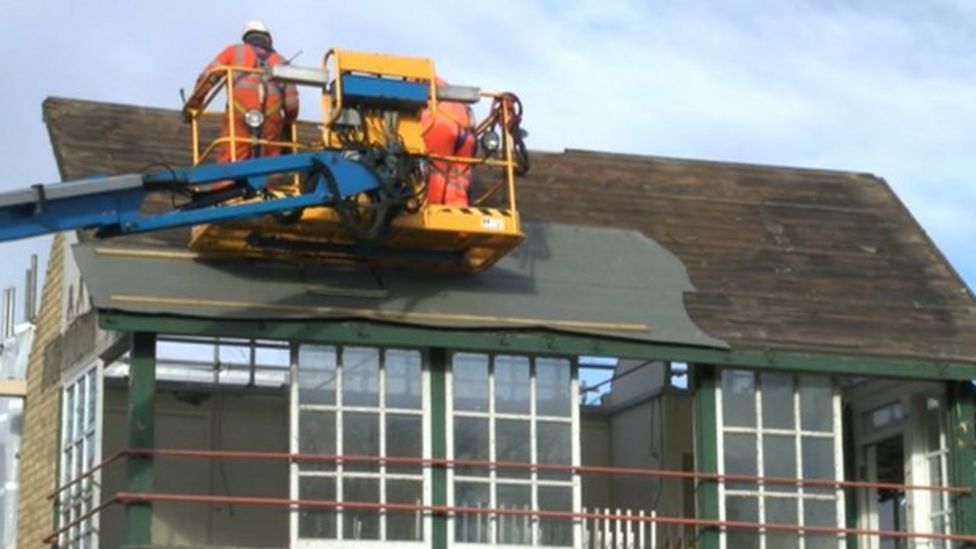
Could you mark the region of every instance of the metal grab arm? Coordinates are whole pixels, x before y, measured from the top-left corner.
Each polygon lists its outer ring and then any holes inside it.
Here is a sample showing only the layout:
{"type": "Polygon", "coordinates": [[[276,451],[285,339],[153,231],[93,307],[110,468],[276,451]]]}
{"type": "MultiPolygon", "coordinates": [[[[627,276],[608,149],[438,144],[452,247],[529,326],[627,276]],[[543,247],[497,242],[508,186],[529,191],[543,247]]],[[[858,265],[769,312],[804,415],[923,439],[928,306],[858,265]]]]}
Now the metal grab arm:
{"type": "Polygon", "coordinates": [[[255,159],[227,164],[209,164],[196,167],[157,171],[146,174],[134,174],[35,186],[22,190],[0,193],[0,242],[71,230],[96,229],[98,237],[130,234],[203,224],[244,219],[277,212],[323,205],[378,188],[379,183],[371,170],[333,150],[316,152],[255,159]],[[140,208],[147,197],[153,193],[187,190],[211,183],[231,180],[256,192],[263,189],[270,175],[290,173],[314,175],[328,169],[336,180],[339,196],[334,196],[322,176],[315,177],[315,186],[304,194],[213,205],[194,209],[180,209],[154,214],[141,214],[140,208]]]}

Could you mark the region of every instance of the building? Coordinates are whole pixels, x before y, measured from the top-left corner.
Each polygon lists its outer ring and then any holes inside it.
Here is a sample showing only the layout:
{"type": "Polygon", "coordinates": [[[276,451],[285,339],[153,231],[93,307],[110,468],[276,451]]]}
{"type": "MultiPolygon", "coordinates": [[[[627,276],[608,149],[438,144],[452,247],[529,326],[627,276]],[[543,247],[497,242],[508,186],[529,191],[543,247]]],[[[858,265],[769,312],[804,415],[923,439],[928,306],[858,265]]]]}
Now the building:
{"type": "MultiPolygon", "coordinates": [[[[31,322],[13,323],[14,317],[12,311],[8,308],[8,316],[3,325],[5,331],[3,339],[0,343],[0,508],[3,514],[0,518],[0,542],[6,547],[15,547],[17,505],[19,482],[19,467],[20,439],[23,414],[23,404],[26,391],[26,385],[24,380],[34,328],[31,322]]],[[[8,302],[11,308],[13,303],[8,302]]]]}
{"type": "MultiPolygon", "coordinates": [[[[236,261],[200,261],[184,247],[186,232],[177,231],[98,242],[61,234],[53,245],[28,369],[18,526],[20,547],[40,546],[45,537],[64,546],[257,547],[635,546],[656,547],[958,547],[976,540],[974,397],[970,380],[976,378],[976,299],[883,180],[867,174],[568,151],[535,154],[532,172],[520,182],[519,207],[527,220],[528,242],[492,270],[469,278],[236,261]]],[[[187,133],[175,111],[49,98],[43,111],[63,178],[188,164],[187,133]]]]}

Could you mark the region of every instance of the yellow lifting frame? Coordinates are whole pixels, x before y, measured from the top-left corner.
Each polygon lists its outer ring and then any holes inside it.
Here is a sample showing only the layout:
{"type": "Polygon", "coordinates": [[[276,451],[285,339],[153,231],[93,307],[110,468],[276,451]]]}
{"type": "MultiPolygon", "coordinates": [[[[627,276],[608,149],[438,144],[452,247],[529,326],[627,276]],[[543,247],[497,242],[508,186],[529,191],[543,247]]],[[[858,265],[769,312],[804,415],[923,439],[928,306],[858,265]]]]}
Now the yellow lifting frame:
{"type": "MultiPolygon", "coordinates": [[[[475,158],[428,154],[423,143],[423,136],[433,123],[432,116],[428,127],[421,127],[419,113],[402,116],[396,131],[410,133],[403,139],[421,143],[419,149],[428,159],[501,169],[505,176],[472,202],[469,208],[424,203],[417,213],[403,212],[392,220],[388,234],[381,243],[384,247],[463,252],[462,264],[445,267],[450,270],[477,271],[488,267],[518,245],[524,239],[516,206],[513,137],[507,130],[511,114],[507,107],[501,110],[502,144],[501,158],[475,158]],[[483,206],[487,199],[502,189],[507,190],[505,206],[501,208],[483,206]]],[[[261,69],[232,66],[218,66],[204,76],[219,75],[220,81],[209,92],[198,108],[184,108],[191,126],[191,146],[194,165],[207,161],[218,146],[230,146],[230,160],[237,161],[237,145],[242,143],[277,146],[295,151],[339,147],[328,138],[328,133],[342,112],[342,74],[361,74],[428,82],[430,87],[428,108],[436,111],[438,98],[437,80],[433,62],[425,58],[400,56],[337,49],[332,48],[323,57],[323,68],[333,76],[333,89],[322,93],[323,138],[320,143],[299,143],[296,125],[291,124],[289,142],[238,136],[233,120],[228,120],[228,135],[214,140],[201,151],[200,124],[206,110],[223,88],[230,99],[233,95],[235,73],[263,73],[261,69]]],[[[268,217],[226,224],[203,226],[193,232],[190,245],[195,251],[207,254],[269,258],[316,259],[326,261],[351,261],[334,253],[299,252],[265,249],[251,246],[248,236],[259,235],[332,244],[354,243],[343,227],[334,209],[328,207],[306,208],[298,222],[283,225],[268,217]]],[[[481,92],[480,97],[491,100],[502,99],[503,93],[481,92]]],[[[231,105],[223,116],[234,116],[231,105]]],[[[371,115],[364,117],[364,122],[375,123],[371,115]]],[[[410,152],[417,155],[417,146],[412,146],[410,152]]]]}
{"type": "MultiPolygon", "coordinates": [[[[219,65],[208,71],[200,80],[201,84],[207,81],[213,75],[219,76],[218,83],[211,88],[199,107],[193,108],[185,107],[184,112],[189,120],[191,128],[191,150],[193,166],[198,165],[207,160],[217,147],[226,144],[229,148],[231,161],[237,161],[237,146],[243,144],[266,146],[275,146],[289,149],[295,152],[309,148],[298,141],[297,125],[289,124],[289,141],[259,139],[237,135],[236,126],[231,118],[233,113],[234,74],[240,73],[263,74],[264,70],[230,65],[219,65]],[[204,150],[200,150],[200,122],[205,115],[212,114],[206,110],[225,87],[228,100],[228,104],[222,116],[227,117],[228,136],[219,137],[210,142],[204,150]]],[[[197,87],[191,97],[197,93],[197,87]]]]}

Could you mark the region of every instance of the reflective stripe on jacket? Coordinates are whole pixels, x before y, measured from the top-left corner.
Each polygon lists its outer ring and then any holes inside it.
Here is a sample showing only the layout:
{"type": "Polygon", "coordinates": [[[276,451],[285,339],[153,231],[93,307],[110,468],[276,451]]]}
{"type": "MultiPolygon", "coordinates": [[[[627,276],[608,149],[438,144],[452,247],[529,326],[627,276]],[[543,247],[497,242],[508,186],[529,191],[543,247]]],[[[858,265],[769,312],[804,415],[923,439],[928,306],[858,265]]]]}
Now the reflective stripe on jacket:
{"type": "MultiPolygon", "coordinates": [[[[299,110],[298,90],[294,84],[283,85],[271,82],[265,82],[262,74],[252,73],[236,73],[234,80],[234,93],[233,102],[235,112],[242,113],[252,109],[261,109],[267,118],[281,113],[288,122],[297,119],[299,110]]],[[[253,69],[285,63],[285,59],[276,52],[243,43],[229,46],[222,51],[216,57],[205,69],[198,80],[198,95],[203,96],[220,81],[222,75],[218,73],[207,77],[207,73],[219,66],[226,65],[253,69]]]]}

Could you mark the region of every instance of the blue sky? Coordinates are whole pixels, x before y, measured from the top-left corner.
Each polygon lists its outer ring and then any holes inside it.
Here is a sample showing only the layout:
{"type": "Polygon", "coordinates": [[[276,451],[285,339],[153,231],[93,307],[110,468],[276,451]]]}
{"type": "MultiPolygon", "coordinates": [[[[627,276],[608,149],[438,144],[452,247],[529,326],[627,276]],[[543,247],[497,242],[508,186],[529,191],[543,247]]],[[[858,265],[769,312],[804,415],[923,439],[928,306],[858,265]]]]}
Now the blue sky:
{"type": "MultiPolygon", "coordinates": [[[[41,101],[50,95],[178,108],[178,88],[190,86],[199,69],[222,47],[236,39],[245,20],[262,17],[274,32],[278,49],[287,56],[303,51],[296,64],[314,65],[329,46],[424,55],[434,58],[442,75],[455,82],[517,91],[526,105],[531,147],[541,149],[583,148],[643,154],[864,171],[885,177],[972,288],[976,283],[976,184],[976,2],[953,0],[914,2],[852,0],[573,2],[500,0],[495,2],[186,2],[32,1],[6,0],[0,26],[6,50],[0,58],[2,136],[0,190],[59,179],[41,117],[41,101]]],[[[21,285],[30,250],[47,250],[44,239],[1,245],[0,286],[21,285]]],[[[304,92],[304,118],[318,115],[313,93],[304,92]]]]}

